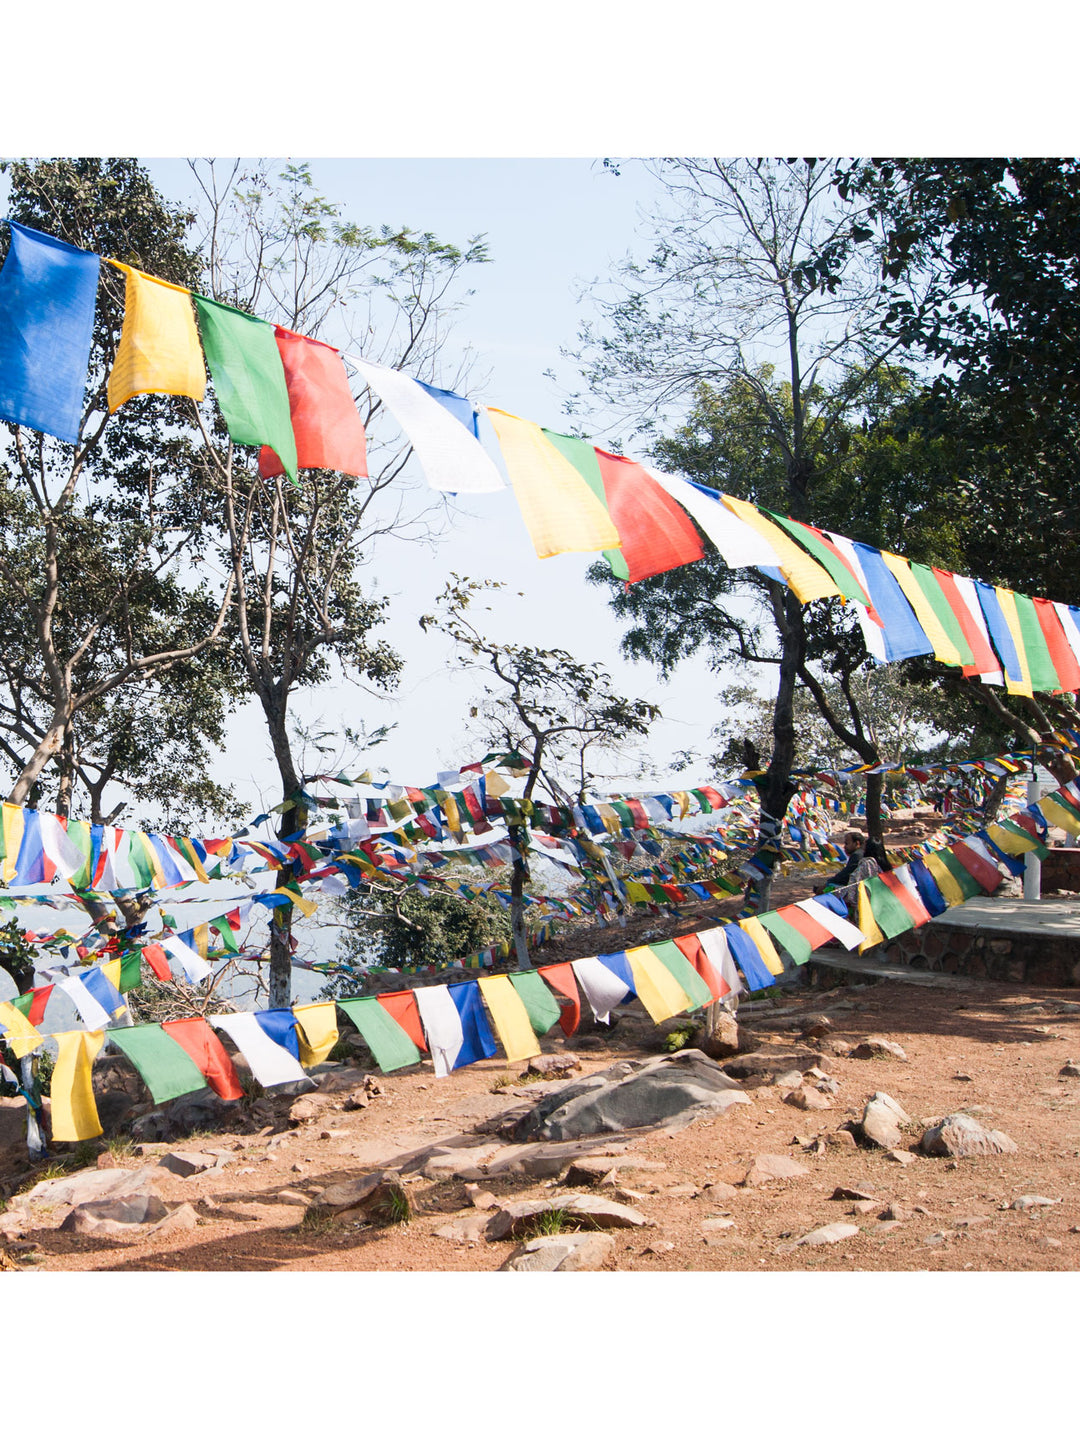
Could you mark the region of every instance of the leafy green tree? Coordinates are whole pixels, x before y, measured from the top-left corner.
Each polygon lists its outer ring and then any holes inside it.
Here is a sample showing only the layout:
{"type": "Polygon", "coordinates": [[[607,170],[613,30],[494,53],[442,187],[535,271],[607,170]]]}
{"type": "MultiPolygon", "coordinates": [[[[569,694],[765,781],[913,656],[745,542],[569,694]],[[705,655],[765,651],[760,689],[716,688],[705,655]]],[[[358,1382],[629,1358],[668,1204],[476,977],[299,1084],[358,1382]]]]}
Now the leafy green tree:
{"type": "MultiPolygon", "coordinates": [[[[303,833],[309,820],[290,726],[291,706],[298,689],[324,683],[333,675],[382,690],[393,687],[401,665],[398,655],[377,633],[389,602],[362,584],[362,570],[380,541],[426,538],[434,531],[431,494],[410,495],[405,468],[410,450],[382,428],[381,406],[373,395],[359,393],[360,412],[370,437],[368,477],[304,470],[299,485],[260,477],[252,455],[235,450],[214,413],[205,408],[199,418],[206,444],[206,483],[222,505],[222,559],[236,593],[229,637],[236,675],[263,711],[281,789],[279,836],[287,840],[303,833]]],[[[363,355],[430,381],[438,378],[436,367],[465,274],[488,257],[479,237],[460,249],[427,233],[357,226],[318,191],[307,166],[289,166],[279,175],[263,164],[250,173],[207,164],[193,166],[204,195],[204,239],[213,296],[302,334],[347,346],[354,332],[364,332],[363,355]],[[378,354],[367,340],[371,331],[379,336],[378,354]]],[[[269,1001],[274,1008],[289,1004],[294,906],[287,904],[272,911],[269,1001]]]]}

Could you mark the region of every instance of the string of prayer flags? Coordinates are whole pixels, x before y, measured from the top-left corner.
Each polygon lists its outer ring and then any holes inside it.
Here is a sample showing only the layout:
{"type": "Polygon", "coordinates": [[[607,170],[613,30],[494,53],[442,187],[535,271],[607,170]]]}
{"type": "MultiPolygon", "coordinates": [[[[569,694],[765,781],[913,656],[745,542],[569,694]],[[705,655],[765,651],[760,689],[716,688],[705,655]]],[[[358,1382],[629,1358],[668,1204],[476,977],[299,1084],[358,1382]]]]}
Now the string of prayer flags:
{"type": "Polygon", "coordinates": [[[233,442],[262,448],[264,444],[276,453],[289,479],[297,483],[297,452],[284,369],[272,326],[268,322],[226,305],[196,294],[194,298],[204,351],[214,386],[214,394],[233,442]]]}
{"type": "Polygon", "coordinates": [[[605,504],[594,493],[573,464],[556,447],[537,424],[489,407],[487,413],[497,438],[525,525],[539,558],[547,558],[560,553],[610,550],[619,548],[620,537],[605,504]]]}
{"type": "Polygon", "coordinates": [[[296,1056],[268,1035],[254,1013],[213,1015],[210,1021],[214,1027],[225,1031],[247,1062],[256,1080],[264,1087],[303,1080],[305,1076],[296,1056]]]}
{"type": "MultiPolygon", "coordinates": [[[[275,325],[274,336],[284,370],[298,469],[324,469],[358,477],[368,476],[365,430],[350,388],[340,352],[327,345],[275,325]]],[[[281,460],[272,448],[264,445],[259,454],[259,475],[269,479],[285,472],[281,460]]]]}
{"type": "Polygon", "coordinates": [[[421,1055],[419,1049],[403,1028],[375,997],[338,1000],[338,1004],[352,1022],[371,1051],[377,1065],[386,1073],[421,1062],[421,1055]]]}
{"type": "Polygon", "coordinates": [[[505,489],[505,485],[494,463],[477,440],[475,430],[462,423],[460,416],[418,382],[399,372],[347,354],[347,358],[374,395],[385,405],[409,441],[430,487],[445,492],[474,494],[495,492],[505,489]]]}
{"type": "Polygon", "coordinates": [[[516,1062],[538,1055],[540,1050],[528,1010],[507,975],[481,977],[476,982],[483,997],[508,1062],[516,1062]]]}
{"type": "Polygon", "coordinates": [[[100,257],[9,220],[10,244],[0,275],[0,419],[50,434],[73,445],[78,443],[93,329],[100,257]]]}
{"type": "Polygon", "coordinates": [[[114,261],[110,262],[125,274],[125,310],[120,342],[106,386],[109,412],[114,413],[135,395],[157,393],[185,396],[201,403],[206,389],[206,372],[194,316],[191,291],[146,274],[129,265],[114,261]]]}
{"type": "Polygon", "coordinates": [[[132,1061],[150,1092],[156,1105],[206,1087],[207,1081],[184,1048],[157,1023],[111,1029],[108,1038],[132,1061]]]}

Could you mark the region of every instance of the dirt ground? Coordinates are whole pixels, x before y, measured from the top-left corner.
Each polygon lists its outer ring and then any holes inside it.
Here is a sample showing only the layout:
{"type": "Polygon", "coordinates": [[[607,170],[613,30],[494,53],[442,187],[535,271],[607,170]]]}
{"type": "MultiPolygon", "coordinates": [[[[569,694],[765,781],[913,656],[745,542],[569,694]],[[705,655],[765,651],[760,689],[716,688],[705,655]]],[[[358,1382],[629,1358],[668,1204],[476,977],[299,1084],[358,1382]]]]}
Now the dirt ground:
{"type": "MultiPolygon", "coordinates": [[[[765,1046],[791,1044],[793,1020],[823,1011],[832,1015],[834,1038],[881,1036],[902,1045],[908,1060],[826,1057],[825,1068],[839,1086],[830,1110],[803,1112],[788,1105],[773,1086],[747,1090],[752,1102],[674,1132],[631,1139],[626,1158],[645,1158],[665,1167],[618,1178],[623,1198],[649,1220],[648,1228],[614,1231],[616,1248],[606,1267],[621,1271],[1073,1270],[1080,1256],[1080,1079],[1058,1077],[1065,1062],[1080,1055],[1080,995],[1075,991],[1026,988],[935,975],[930,986],[896,981],[806,988],[741,1014],[765,1046]],[[1016,1141],[1017,1154],[956,1160],[918,1156],[904,1166],[871,1149],[829,1146],[817,1155],[806,1144],[858,1116],[873,1091],[887,1091],[920,1123],[963,1108],[1016,1141]],[[740,1187],[751,1161],[760,1154],[795,1157],[808,1173],[758,1187],[740,1187]],[[825,1247],[787,1247],[810,1230],[837,1220],[859,1226],[856,1236],[825,1247]],[[853,1201],[830,1197],[842,1186],[873,1195],[869,1212],[852,1215],[853,1201]],[[1024,1194],[1059,1201],[1024,1212],[1009,1207],[1024,1194]],[[891,1222],[878,1217],[889,1204],[903,1205],[911,1217],[891,1222]],[[731,1228],[702,1228],[710,1217],[734,1220],[731,1228]]],[[[507,1077],[524,1069],[493,1059],[436,1080],[429,1065],[377,1079],[381,1091],[362,1110],[344,1110],[337,1095],[315,1120],[290,1129],[284,1112],[269,1133],[201,1135],[174,1145],[155,1145],[118,1162],[133,1169],[172,1149],[220,1149],[226,1168],[184,1179],[167,1176],[159,1191],[167,1202],[190,1200],[199,1215],[198,1227],[171,1237],[131,1244],[58,1231],[66,1210],[54,1210],[9,1250],[23,1271],[481,1271],[498,1269],[517,1246],[511,1241],[460,1243],[435,1235],[448,1218],[473,1211],[464,1180],[409,1181],[417,1215],[409,1224],[383,1228],[304,1220],[299,1196],[391,1162],[396,1155],[467,1132],[524,1101],[507,1090],[507,1077]]],[[[545,1052],[575,1054],[587,1074],[621,1059],[658,1053],[659,1032],[630,1013],[608,1037],[545,1038],[545,1052]]],[[[553,1180],[494,1178],[480,1183],[498,1198],[550,1198],[566,1192],[553,1180]]],[[[822,969],[817,978],[832,985],[839,976],[822,969]]],[[[919,1128],[904,1140],[914,1150],[919,1128]]]]}

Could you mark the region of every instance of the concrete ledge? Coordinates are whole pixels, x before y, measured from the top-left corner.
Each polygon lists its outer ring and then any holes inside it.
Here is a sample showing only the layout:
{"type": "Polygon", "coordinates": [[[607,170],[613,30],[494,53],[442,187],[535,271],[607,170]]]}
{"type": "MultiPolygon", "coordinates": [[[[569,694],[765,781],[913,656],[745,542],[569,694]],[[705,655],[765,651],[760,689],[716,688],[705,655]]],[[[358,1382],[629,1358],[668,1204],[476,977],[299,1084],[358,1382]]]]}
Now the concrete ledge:
{"type": "Polygon", "coordinates": [[[866,954],[887,963],[947,974],[961,974],[1008,982],[1070,987],[1080,986],[1080,900],[1041,900],[1033,903],[1015,899],[976,898],[866,954]]]}

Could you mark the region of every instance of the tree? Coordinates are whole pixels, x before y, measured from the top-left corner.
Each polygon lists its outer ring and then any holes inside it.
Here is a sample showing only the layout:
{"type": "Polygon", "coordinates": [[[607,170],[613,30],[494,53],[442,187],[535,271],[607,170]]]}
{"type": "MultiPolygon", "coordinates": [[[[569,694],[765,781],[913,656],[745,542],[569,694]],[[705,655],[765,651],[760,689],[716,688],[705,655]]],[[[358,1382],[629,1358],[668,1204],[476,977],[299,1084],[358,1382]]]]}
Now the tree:
{"type": "MultiPolygon", "coordinates": [[[[212,516],[208,496],[189,483],[193,436],[180,402],[165,396],[139,396],[109,416],[104,389],[117,347],[123,311],[123,277],[109,264],[102,264],[83,418],[76,446],[8,424],[6,452],[0,465],[0,571],[6,595],[0,712],[4,751],[17,770],[9,798],[20,805],[38,793],[46,766],[57,770],[56,805],[66,815],[80,771],[76,757],[91,729],[124,690],[168,685],[167,673],[206,652],[220,637],[231,598],[231,579],[221,584],[191,567],[212,516]]],[[[187,243],[188,215],[165,203],[135,161],[84,159],[6,162],[11,218],[72,243],[186,286],[198,282],[199,261],[187,243]]],[[[221,724],[228,688],[204,696],[195,731],[211,735],[221,724]]],[[[115,750],[108,778],[123,781],[120,752],[115,750]]]]}
{"type": "MultiPolygon", "coordinates": [[[[280,838],[289,841],[304,833],[309,816],[290,734],[290,708],[298,688],[325,682],[332,673],[386,690],[395,683],[401,660],[376,633],[389,601],[365,591],[360,574],[378,540],[428,537],[432,533],[430,496],[408,509],[407,448],[386,438],[369,447],[369,478],[324,471],[304,471],[296,488],[282,476],[267,479],[228,439],[210,412],[198,416],[206,443],[206,482],[223,504],[222,556],[235,591],[233,653],[238,673],[264,714],[281,788],[280,838]]],[[[246,175],[236,165],[225,177],[209,162],[194,167],[206,201],[205,240],[213,296],[305,335],[347,344],[355,330],[365,331],[364,356],[433,380],[461,277],[487,256],[479,237],[460,250],[428,233],[358,227],[317,191],[307,166],[289,166],[277,177],[265,165],[246,175]],[[366,339],[372,329],[380,336],[378,356],[366,339]]],[[[290,996],[293,905],[273,910],[270,951],[270,1005],[287,1006],[290,996]]],[[[359,402],[366,429],[380,416],[380,403],[364,392],[359,402]]]]}
{"type": "Polygon", "coordinates": [[[518,967],[522,971],[530,967],[523,898],[529,875],[529,815],[538,785],[558,804],[582,803],[588,775],[585,758],[591,750],[617,750],[635,737],[644,737],[660,710],[644,700],[631,700],[617,694],[606,671],[601,666],[584,664],[562,649],[547,650],[492,640],[482,634],[467,612],[480,595],[504,588],[501,583],[464,580],[455,574],[438,598],[441,614],[422,617],[421,626],[438,628],[456,643],[463,665],[494,677],[483,689],[483,697],[473,712],[485,744],[521,754],[526,771],[518,816],[507,819],[507,831],[513,857],[511,888],[511,926],[518,967]],[[572,779],[565,776],[569,764],[573,765],[572,779]]]}
{"type": "MultiPolygon", "coordinates": [[[[854,207],[838,202],[829,165],[807,161],[683,159],[651,163],[663,197],[649,220],[654,248],[645,263],[626,261],[618,273],[614,298],[599,300],[600,321],[583,327],[580,353],[592,394],[632,418],[638,434],[656,439],[667,409],[689,405],[705,384],[741,402],[751,417],[747,445],[770,448],[782,468],[783,487],[779,507],[796,518],[819,521],[820,480],[842,435],[901,343],[878,328],[883,304],[872,259],[846,243],[854,207]],[[783,355],[783,404],[762,363],[767,354],[783,355]],[[813,265],[819,255],[832,256],[831,288],[819,287],[813,265]]],[[[790,776],[795,754],[794,695],[807,662],[807,625],[794,592],[768,579],[763,595],[779,635],[771,756],[758,785],[762,812],[762,859],[767,863],[772,831],[781,821],[794,790],[790,776]]],[[[708,594],[708,582],[719,573],[716,566],[688,583],[708,594]]],[[[757,907],[768,907],[768,882],[755,895],[757,907]]]]}

